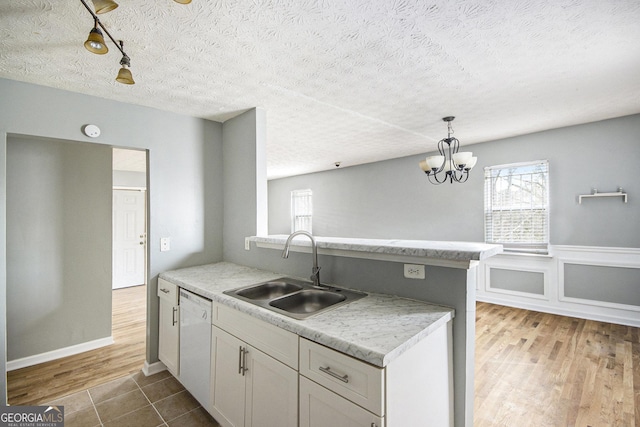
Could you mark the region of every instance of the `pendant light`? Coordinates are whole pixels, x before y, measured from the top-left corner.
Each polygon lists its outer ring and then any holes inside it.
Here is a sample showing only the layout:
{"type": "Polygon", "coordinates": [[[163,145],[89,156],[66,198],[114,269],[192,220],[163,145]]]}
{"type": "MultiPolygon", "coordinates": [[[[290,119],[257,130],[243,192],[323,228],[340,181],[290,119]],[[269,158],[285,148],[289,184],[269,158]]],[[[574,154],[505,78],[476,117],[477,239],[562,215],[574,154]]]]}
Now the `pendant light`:
{"type": "Polygon", "coordinates": [[[190,4],[192,0],[173,0],[176,2],[180,4],[190,4]]]}
{"type": "Polygon", "coordinates": [[[477,157],[474,157],[472,152],[459,152],[459,140],[451,135],[453,134],[452,121],[456,118],[453,116],[448,116],[441,119],[447,123],[448,129],[448,136],[438,142],[438,147],[439,155],[431,156],[419,162],[420,168],[425,172],[430,183],[437,185],[448,181],[451,183],[455,182],[462,183],[466,182],[469,176],[469,172],[477,162],[477,157]]]}

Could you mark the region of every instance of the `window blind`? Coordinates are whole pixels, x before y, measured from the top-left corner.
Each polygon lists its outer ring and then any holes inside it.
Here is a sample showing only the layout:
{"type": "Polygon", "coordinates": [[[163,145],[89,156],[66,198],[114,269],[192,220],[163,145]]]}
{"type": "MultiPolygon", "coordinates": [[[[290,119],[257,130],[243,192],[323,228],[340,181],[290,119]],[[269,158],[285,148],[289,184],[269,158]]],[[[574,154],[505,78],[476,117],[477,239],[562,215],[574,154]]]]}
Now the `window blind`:
{"type": "Polygon", "coordinates": [[[312,190],[308,189],[302,190],[295,190],[291,192],[291,232],[303,230],[312,233],[312,190]]]}
{"type": "Polygon", "coordinates": [[[548,179],[548,161],[541,161],[485,167],[485,241],[489,243],[496,243],[503,244],[505,250],[541,253],[548,253],[549,231],[549,202],[548,179]]]}

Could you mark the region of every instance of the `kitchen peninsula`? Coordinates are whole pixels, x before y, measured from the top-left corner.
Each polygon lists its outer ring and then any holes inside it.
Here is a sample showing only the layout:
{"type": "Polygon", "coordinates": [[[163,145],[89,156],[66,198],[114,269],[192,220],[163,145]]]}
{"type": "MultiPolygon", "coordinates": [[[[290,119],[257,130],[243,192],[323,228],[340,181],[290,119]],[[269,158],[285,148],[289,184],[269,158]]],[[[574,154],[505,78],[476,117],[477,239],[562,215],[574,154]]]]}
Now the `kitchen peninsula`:
{"type": "MultiPolygon", "coordinates": [[[[476,279],[479,262],[502,252],[502,246],[475,242],[459,242],[412,240],[321,237],[316,236],[317,246],[323,272],[330,282],[358,290],[394,295],[455,308],[455,317],[453,321],[453,360],[455,427],[473,426],[476,279]],[[426,265],[426,278],[421,281],[403,278],[404,263],[426,265]]],[[[311,264],[307,254],[311,252],[310,241],[303,239],[294,239],[291,251],[299,251],[297,262],[283,263],[279,256],[286,241],[287,235],[271,235],[245,238],[245,250],[249,248],[250,252],[234,254],[234,259],[259,268],[276,268],[280,271],[305,275],[311,264]]]]}
{"type": "MultiPolygon", "coordinates": [[[[322,422],[332,419],[339,425],[343,425],[346,419],[367,425],[403,426],[426,422],[435,426],[450,426],[453,419],[453,406],[451,328],[454,311],[450,308],[393,296],[370,293],[364,298],[300,321],[256,306],[224,293],[231,289],[261,282],[274,283],[283,275],[226,262],[163,272],[159,279],[159,293],[174,293],[172,286],[212,299],[211,397],[200,401],[222,425],[252,425],[250,419],[259,419],[258,425],[301,426],[316,425],[320,416],[322,422]],[[239,379],[242,383],[241,390],[251,387],[251,392],[237,392],[239,379]],[[245,373],[251,378],[245,386],[245,373]],[[298,372],[300,378],[298,410],[298,372]],[[253,397],[244,401],[244,395],[253,397]],[[324,408],[318,416],[319,407],[324,408]]],[[[189,357],[189,348],[180,347],[180,358],[189,357]]]]}

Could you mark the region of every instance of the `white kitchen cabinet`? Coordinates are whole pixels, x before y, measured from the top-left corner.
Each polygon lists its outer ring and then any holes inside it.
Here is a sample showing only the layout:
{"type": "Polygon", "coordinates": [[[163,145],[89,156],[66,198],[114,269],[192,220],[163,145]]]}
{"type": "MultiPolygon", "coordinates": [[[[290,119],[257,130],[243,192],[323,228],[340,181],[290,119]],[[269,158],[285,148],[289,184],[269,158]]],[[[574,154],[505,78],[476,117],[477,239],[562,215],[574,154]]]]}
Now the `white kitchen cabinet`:
{"type": "MultiPolygon", "coordinates": [[[[290,367],[250,345],[247,341],[258,342],[259,346],[271,348],[269,333],[264,334],[265,330],[270,330],[272,326],[261,321],[226,307],[215,306],[214,313],[212,335],[211,388],[212,392],[210,408],[213,416],[224,427],[294,427],[298,425],[298,372],[290,367]],[[228,320],[246,334],[237,337],[217,327],[216,324],[224,323],[228,320]]],[[[295,347],[297,351],[297,336],[276,327],[276,337],[283,337],[282,333],[291,334],[295,341],[295,347]]],[[[290,352],[285,349],[285,354],[290,352]]]]}
{"type": "Polygon", "coordinates": [[[453,393],[451,321],[445,326],[440,327],[418,342],[383,368],[376,367],[337,351],[305,339],[300,339],[300,427],[338,426],[393,427],[418,426],[443,427],[453,426],[453,393]]]}
{"type": "Polygon", "coordinates": [[[179,376],[179,322],[178,287],[174,284],[160,278],[158,281],[158,289],[157,294],[159,298],[159,331],[158,356],[172,374],[177,377],[179,376]]]}
{"type": "Polygon", "coordinates": [[[383,427],[383,419],[362,408],[354,403],[336,394],[308,379],[300,375],[300,427],[324,427],[328,426],[339,427],[383,427]]]}

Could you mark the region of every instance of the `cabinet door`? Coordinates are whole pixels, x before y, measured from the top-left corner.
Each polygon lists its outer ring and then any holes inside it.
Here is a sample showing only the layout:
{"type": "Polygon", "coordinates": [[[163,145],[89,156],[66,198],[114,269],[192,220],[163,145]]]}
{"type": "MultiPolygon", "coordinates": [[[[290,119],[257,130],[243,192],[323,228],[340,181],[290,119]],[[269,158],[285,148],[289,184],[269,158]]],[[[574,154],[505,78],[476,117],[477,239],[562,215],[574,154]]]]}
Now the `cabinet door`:
{"type": "Polygon", "coordinates": [[[384,419],[369,412],[357,405],[300,375],[300,427],[324,427],[328,426],[341,427],[384,427],[383,423],[384,419]]]}
{"type": "Polygon", "coordinates": [[[159,358],[165,365],[173,375],[177,377],[179,373],[179,307],[160,297],[159,312],[159,333],[158,354],[159,358]]]}
{"type": "Polygon", "coordinates": [[[214,418],[224,427],[244,427],[245,405],[245,377],[240,370],[243,359],[242,350],[247,348],[245,343],[213,325],[212,330],[211,373],[211,407],[214,418]]]}
{"type": "Polygon", "coordinates": [[[247,358],[248,371],[246,377],[246,427],[296,427],[298,419],[298,373],[293,369],[250,346],[247,358]]]}

